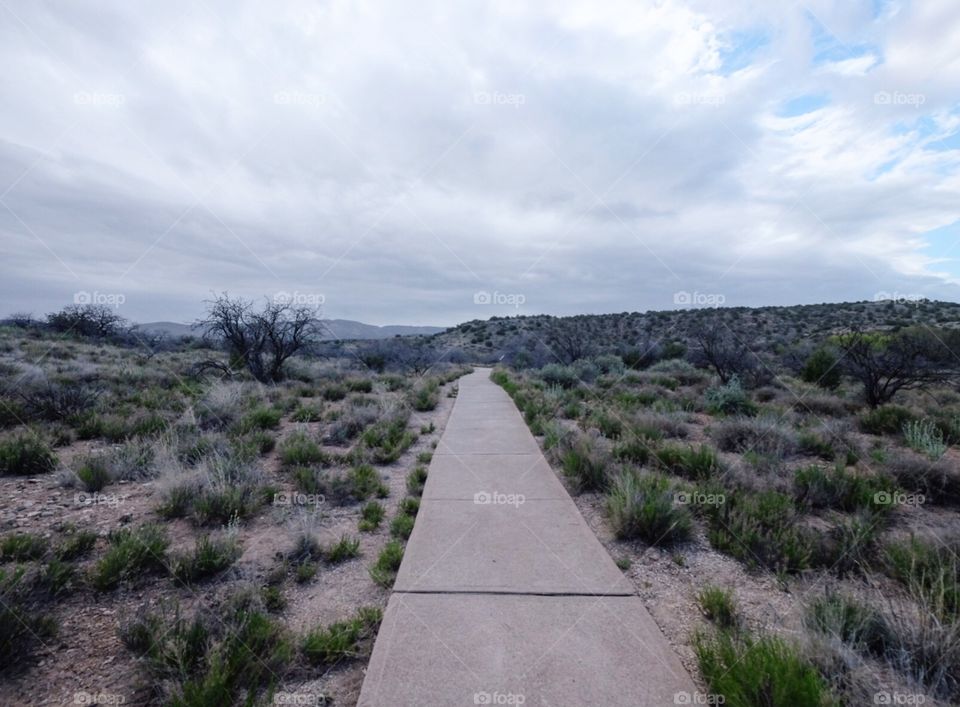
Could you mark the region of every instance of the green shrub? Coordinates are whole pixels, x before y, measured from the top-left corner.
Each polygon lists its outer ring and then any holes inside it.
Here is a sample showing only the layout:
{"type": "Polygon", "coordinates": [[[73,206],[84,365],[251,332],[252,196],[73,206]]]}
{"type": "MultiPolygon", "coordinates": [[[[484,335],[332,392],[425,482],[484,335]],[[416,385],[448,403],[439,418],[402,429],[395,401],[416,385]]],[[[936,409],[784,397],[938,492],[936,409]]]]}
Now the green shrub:
{"type": "Polygon", "coordinates": [[[702,445],[698,448],[690,447],[684,448],[669,446],[665,446],[659,449],[655,453],[656,460],[660,466],[669,472],[694,481],[703,481],[714,477],[722,471],[722,466],[714,450],[706,445],[702,445]]]}
{"type": "Polygon", "coordinates": [[[904,423],[903,433],[908,446],[915,451],[925,455],[933,461],[939,460],[946,452],[948,447],[944,440],[942,430],[933,422],[929,420],[911,420],[904,423]]]}
{"type": "Polygon", "coordinates": [[[418,465],[407,475],[406,482],[408,492],[413,495],[417,496],[421,496],[423,492],[428,474],[427,467],[418,465]]]}
{"type": "Polygon", "coordinates": [[[382,610],[377,607],[362,607],[353,618],[310,631],[303,640],[302,651],[307,661],[313,665],[329,665],[345,659],[360,657],[364,652],[364,644],[370,645],[382,620],[382,610]]]}
{"type": "Polygon", "coordinates": [[[309,404],[305,405],[301,403],[291,415],[291,419],[296,422],[302,423],[317,422],[321,421],[323,413],[321,407],[317,405],[309,404]]]}
{"type": "Polygon", "coordinates": [[[749,566],[762,566],[776,571],[797,572],[807,567],[813,550],[811,539],[796,526],[797,516],[793,501],[789,496],[773,491],[754,493],[742,491],[736,494],[727,494],[724,503],[706,508],[708,523],[708,539],[713,547],[740,560],[749,566]]]}
{"type": "Polygon", "coordinates": [[[346,397],[347,391],[345,387],[335,384],[331,384],[324,389],[322,395],[325,400],[330,401],[339,401],[346,397]]]}
{"type": "Polygon", "coordinates": [[[141,664],[162,703],[182,707],[203,707],[207,705],[253,704],[261,691],[275,686],[293,656],[293,646],[281,623],[268,615],[258,603],[241,594],[229,599],[216,611],[199,611],[190,619],[183,617],[177,608],[172,616],[154,613],[141,613],[121,628],[121,637],[126,646],[142,659],[141,664]]]}
{"type": "Polygon", "coordinates": [[[408,417],[404,414],[377,423],[364,431],[361,437],[362,444],[376,464],[388,464],[397,460],[413,443],[416,439],[415,435],[406,430],[408,417]]]}
{"type": "Polygon", "coordinates": [[[842,577],[856,570],[862,570],[870,566],[876,555],[876,544],[879,533],[884,529],[885,508],[881,506],[868,510],[861,510],[849,517],[845,517],[831,527],[827,533],[810,534],[812,548],[810,566],[825,568],[842,577]]]}
{"type": "Polygon", "coordinates": [[[83,459],[75,473],[77,477],[83,485],[84,489],[89,492],[98,492],[111,482],[111,474],[105,461],[102,457],[94,456],[83,459]]]}
{"type": "Polygon", "coordinates": [[[47,539],[39,535],[28,533],[16,533],[2,537],[0,541],[0,561],[7,562],[21,562],[39,559],[45,555],[49,547],[49,543],[47,539]]]}
{"type": "Polygon", "coordinates": [[[433,380],[429,380],[424,383],[415,390],[412,395],[411,404],[416,411],[423,412],[434,410],[437,406],[439,402],[439,396],[438,392],[439,388],[437,381],[433,380]]]}
{"type": "Polygon", "coordinates": [[[734,376],[725,384],[709,388],[705,393],[705,401],[708,412],[715,414],[732,416],[736,415],[751,416],[756,414],[757,408],[744,390],[738,378],[734,376]]]}
{"type": "Polygon", "coordinates": [[[724,420],[714,427],[711,433],[720,451],[744,453],[752,451],[765,456],[782,459],[796,452],[797,442],[794,431],[771,418],[745,418],[741,417],[724,420]]]}
{"type": "Polygon", "coordinates": [[[801,372],[801,377],[805,382],[815,384],[821,387],[832,390],[837,388],[841,381],[841,371],[837,357],[827,349],[818,349],[812,353],[806,362],[801,372]]]}
{"type": "Polygon", "coordinates": [[[560,459],[564,473],[573,484],[577,492],[605,490],[609,484],[609,480],[606,470],[606,464],[593,438],[586,435],[578,435],[572,439],[565,440],[560,451],[560,459]]]}
{"type": "Polygon", "coordinates": [[[706,618],[722,629],[732,629],[738,627],[740,623],[739,613],[731,590],[712,585],[708,585],[699,592],[696,598],[699,605],[706,618]]]}
{"type": "Polygon", "coordinates": [[[588,422],[599,430],[600,434],[609,439],[620,439],[623,433],[623,423],[620,418],[606,410],[594,410],[590,416],[588,422]]]}
{"type": "Polygon", "coordinates": [[[579,379],[576,372],[573,368],[554,363],[543,366],[539,372],[540,378],[548,385],[555,385],[565,389],[576,387],[579,383],[579,379]]]}
{"type": "Polygon", "coordinates": [[[361,393],[371,393],[373,389],[373,383],[370,379],[360,378],[355,378],[346,380],[346,387],[350,392],[361,393]]]}
{"type": "Polygon", "coordinates": [[[745,634],[734,634],[722,631],[711,638],[700,635],[695,638],[694,647],[701,672],[712,694],[724,695],[727,707],[824,707],[832,703],[826,684],[815,668],[801,656],[796,648],[777,637],[767,636],[758,638],[745,634]]]}
{"type": "Polygon", "coordinates": [[[22,476],[49,473],[57,467],[57,460],[49,446],[39,435],[31,433],[24,433],[14,437],[0,440],[0,476],[9,475],[18,475],[22,476]]]}
{"type": "Polygon", "coordinates": [[[220,573],[231,566],[240,556],[242,551],[238,543],[232,537],[212,538],[208,536],[202,536],[197,540],[193,553],[175,558],[172,563],[172,571],[175,578],[186,584],[191,584],[203,579],[211,577],[220,573]]]}
{"type": "Polygon", "coordinates": [[[392,586],[403,558],[404,550],[403,546],[398,540],[394,540],[387,543],[379,555],[375,563],[370,570],[370,575],[374,582],[383,587],[388,588],[392,586]]]}
{"type": "Polygon", "coordinates": [[[341,536],[340,540],[326,551],[325,555],[325,559],[332,564],[336,564],[360,556],[360,543],[358,539],[350,538],[346,536],[341,536]]]}
{"type": "Polygon", "coordinates": [[[366,464],[362,464],[350,470],[349,476],[356,494],[359,499],[364,500],[373,496],[380,498],[386,497],[389,493],[389,489],[384,483],[379,473],[373,466],[366,464]]]}
{"type": "Polygon", "coordinates": [[[285,466],[290,467],[308,466],[312,464],[325,464],[329,462],[328,458],[316,441],[303,431],[295,431],[286,437],[281,443],[279,449],[280,462],[285,466]]]}
{"type": "Polygon", "coordinates": [[[81,531],[73,530],[67,533],[63,541],[56,549],[54,553],[55,557],[61,560],[66,561],[74,560],[85,556],[92,550],[96,542],[97,534],[91,531],[83,530],[81,531]]]}
{"type": "Polygon", "coordinates": [[[893,484],[882,479],[867,477],[847,470],[839,464],[830,469],[814,465],[797,470],[794,477],[794,493],[798,502],[814,508],[829,508],[845,511],[875,507],[878,493],[890,493],[894,491],[893,484]]]}
{"type": "Polygon", "coordinates": [[[156,525],[146,524],[135,530],[125,528],[111,533],[109,537],[110,547],[93,571],[92,581],[95,588],[101,591],[113,589],[123,582],[135,580],[139,575],[153,571],[161,571],[165,569],[166,552],[169,541],[163,529],[156,525]]]}
{"type": "Polygon", "coordinates": [[[913,419],[913,415],[906,409],[895,405],[884,405],[864,413],[859,419],[859,425],[862,431],[874,435],[892,435],[900,433],[904,426],[913,419]]]}
{"type": "Polygon", "coordinates": [[[880,612],[857,599],[843,595],[835,591],[827,591],[824,596],[816,599],[807,607],[805,623],[813,629],[850,645],[860,651],[868,652],[877,656],[883,656],[889,648],[894,645],[895,639],[889,626],[880,612]]]}
{"type": "Polygon", "coordinates": [[[936,616],[943,620],[954,622],[960,620],[960,560],[957,555],[960,545],[957,541],[928,541],[912,537],[907,540],[890,543],[885,547],[882,560],[885,571],[923,601],[936,616]]]}
{"type": "Polygon", "coordinates": [[[361,518],[358,526],[360,531],[366,532],[370,532],[378,528],[384,517],[386,512],[382,504],[376,501],[370,501],[364,505],[361,511],[361,518]]]}
{"type": "Polygon", "coordinates": [[[392,536],[404,540],[409,538],[415,523],[415,517],[404,514],[399,514],[391,521],[390,531],[392,536]]]}
{"type": "Polygon", "coordinates": [[[651,545],[667,546],[690,539],[692,522],[689,510],[675,504],[674,489],[667,478],[652,474],[640,474],[632,470],[626,470],[615,477],[607,496],[607,511],[615,533],[619,539],[632,539],[639,538],[651,545]]]}
{"type": "Polygon", "coordinates": [[[615,446],[613,450],[613,455],[615,459],[625,462],[631,462],[637,465],[644,465],[650,460],[651,454],[651,446],[649,442],[640,437],[633,437],[629,441],[623,442],[615,446]]]}
{"type": "Polygon", "coordinates": [[[24,580],[25,571],[22,567],[9,572],[0,568],[0,671],[28,658],[39,644],[55,635],[57,626],[53,617],[36,610],[30,598],[31,590],[29,583],[24,580]]]}

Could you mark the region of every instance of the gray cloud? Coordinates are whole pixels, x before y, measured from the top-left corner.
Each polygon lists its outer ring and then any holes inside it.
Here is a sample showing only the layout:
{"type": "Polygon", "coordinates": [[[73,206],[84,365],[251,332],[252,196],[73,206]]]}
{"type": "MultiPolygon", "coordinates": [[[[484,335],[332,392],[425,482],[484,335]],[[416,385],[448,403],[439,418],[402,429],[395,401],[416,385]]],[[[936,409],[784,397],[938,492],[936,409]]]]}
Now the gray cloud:
{"type": "Polygon", "coordinates": [[[677,290],[723,293],[729,304],[781,304],[870,298],[879,291],[958,299],[960,272],[944,273],[926,252],[925,233],[960,219],[959,150],[929,147],[960,128],[956,99],[960,60],[949,38],[960,31],[960,12],[947,0],[897,5],[818,1],[775,12],[764,3],[691,1],[669,4],[516,3],[432,4],[410,9],[390,3],[290,3],[279,9],[248,2],[134,8],[125,3],[3,5],[0,56],[9,70],[0,81],[5,110],[0,117],[0,299],[7,310],[52,311],[81,290],[125,294],[123,314],[135,319],[192,320],[212,290],[262,297],[279,291],[323,294],[326,316],[378,322],[447,324],[492,314],[593,312],[670,308],[677,290]],[[814,94],[829,97],[825,106],[793,118],[783,111],[786,101],[814,94]],[[524,295],[522,307],[473,304],[479,291],[524,295]],[[924,97],[918,102],[875,99],[881,93],[924,97]]]}

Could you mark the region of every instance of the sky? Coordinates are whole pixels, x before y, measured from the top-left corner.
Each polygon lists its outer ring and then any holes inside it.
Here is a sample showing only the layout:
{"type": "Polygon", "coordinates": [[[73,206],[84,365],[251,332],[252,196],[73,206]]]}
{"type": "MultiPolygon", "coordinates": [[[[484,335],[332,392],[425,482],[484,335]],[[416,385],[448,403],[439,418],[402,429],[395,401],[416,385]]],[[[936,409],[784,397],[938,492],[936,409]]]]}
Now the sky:
{"type": "Polygon", "coordinates": [[[194,321],[213,292],[317,306],[324,316],[382,324],[448,325],[490,316],[659,310],[695,306],[750,306],[921,297],[960,301],[960,5],[954,0],[886,0],[489,1],[171,2],[0,0],[0,315],[23,310],[39,315],[75,302],[107,304],[132,321],[194,321]]]}

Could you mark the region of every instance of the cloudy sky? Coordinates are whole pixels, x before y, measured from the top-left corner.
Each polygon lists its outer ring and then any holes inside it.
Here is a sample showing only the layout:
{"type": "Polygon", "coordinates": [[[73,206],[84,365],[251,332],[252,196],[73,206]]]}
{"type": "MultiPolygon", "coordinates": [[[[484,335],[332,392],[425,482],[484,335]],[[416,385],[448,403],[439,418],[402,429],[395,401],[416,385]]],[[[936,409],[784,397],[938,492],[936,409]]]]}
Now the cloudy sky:
{"type": "Polygon", "coordinates": [[[687,299],[753,305],[873,299],[878,293],[960,300],[960,7],[955,0],[883,0],[491,1],[169,2],[0,0],[0,306],[44,313],[78,298],[115,304],[130,319],[192,321],[212,291],[322,302],[325,316],[377,323],[446,324],[495,314],[600,312],[673,308],[687,299]]]}

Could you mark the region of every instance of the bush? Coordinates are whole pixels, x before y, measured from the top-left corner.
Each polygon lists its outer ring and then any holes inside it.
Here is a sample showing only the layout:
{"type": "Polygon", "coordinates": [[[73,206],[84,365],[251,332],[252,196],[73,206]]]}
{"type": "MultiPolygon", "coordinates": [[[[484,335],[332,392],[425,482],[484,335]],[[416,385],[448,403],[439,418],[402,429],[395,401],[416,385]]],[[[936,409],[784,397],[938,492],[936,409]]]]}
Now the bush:
{"type": "Polygon", "coordinates": [[[346,386],[350,392],[361,393],[371,393],[373,389],[373,383],[370,379],[362,378],[354,378],[346,381],[346,386]]]}
{"type": "Polygon", "coordinates": [[[45,537],[28,533],[16,533],[3,537],[0,541],[0,562],[21,562],[40,559],[46,554],[49,544],[45,537]]]}
{"type": "Polygon", "coordinates": [[[960,472],[949,461],[942,459],[935,462],[910,452],[899,452],[890,456],[886,464],[886,468],[900,486],[910,493],[923,494],[925,502],[931,503],[952,504],[960,503],[960,472]]]}
{"type": "Polygon", "coordinates": [[[404,540],[408,539],[412,533],[415,522],[415,517],[401,513],[394,517],[390,527],[391,536],[404,540]]]}
{"type": "Polygon", "coordinates": [[[894,491],[893,484],[880,479],[866,477],[846,470],[841,464],[830,469],[814,465],[797,470],[794,477],[794,493],[798,502],[814,508],[830,508],[843,511],[849,511],[877,506],[875,500],[878,493],[889,493],[894,491]]]}
{"type": "Polygon", "coordinates": [[[300,404],[291,415],[291,419],[296,422],[302,423],[319,422],[322,418],[322,411],[321,406],[309,404],[300,404]]]}
{"type": "Polygon", "coordinates": [[[303,641],[302,650],[307,661],[313,665],[329,665],[345,659],[357,658],[363,654],[362,647],[365,643],[371,644],[382,619],[382,610],[377,607],[362,607],[351,620],[334,623],[324,628],[317,628],[307,634],[303,641]]]}
{"type": "Polygon", "coordinates": [[[261,430],[276,429],[279,425],[282,415],[282,411],[272,407],[262,406],[258,406],[251,411],[240,420],[239,430],[242,434],[254,430],[261,430]]]}
{"type": "Polygon", "coordinates": [[[142,659],[141,664],[163,703],[183,707],[199,707],[216,704],[253,704],[259,692],[276,684],[292,657],[293,647],[281,623],[268,615],[259,601],[240,594],[228,599],[217,611],[201,610],[190,619],[183,617],[178,609],[170,616],[153,613],[140,614],[121,627],[121,637],[126,646],[142,659]]]}
{"type": "Polygon", "coordinates": [[[883,554],[883,563],[885,571],[923,601],[931,611],[943,621],[955,622],[960,620],[960,560],[957,555],[960,545],[957,541],[928,541],[912,537],[907,540],[887,544],[883,554]]]}
{"type": "Polygon", "coordinates": [[[712,435],[721,451],[743,453],[752,451],[762,455],[781,459],[790,455],[796,450],[797,440],[792,430],[769,418],[735,418],[720,422],[712,431],[712,435]]]}
{"type": "Polygon", "coordinates": [[[370,501],[361,508],[361,518],[358,525],[360,531],[365,532],[370,532],[378,528],[384,517],[386,512],[382,504],[376,501],[370,501]]]}
{"type": "Polygon", "coordinates": [[[96,542],[97,534],[91,531],[82,531],[72,530],[66,534],[65,539],[55,551],[54,555],[58,559],[65,561],[75,560],[88,554],[93,548],[96,542]]]}
{"type": "Polygon", "coordinates": [[[345,409],[335,421],[328,427],[324,441],[329,444],[344,445],[356,438],[366,429],[377,420],[379,416],[377,410],[367,407],[350,406],[345,409]]]}
{"type": "Polygon", "coordinates": [[[886,405],[871,410],[860,417],[859,424],[862,431],[871,434],[880,436],[897,434],[903,430],[904,426],[913,419],[913,415],[906,409],[895,405],[886,405]]]}
{"type": "Polygon", "coordinates": [[[98,492],[111,482],[111,475],[106,463],[101,457],[97,457],[91,456],[84,459],[75,473],[77,477],[81,482],[85,490],[89,492],[98,492]]]}
{"type": "Polygon", "coordinates": [[[42,644],[43,640],[51,638],[56,632],[56,622],[51,616],[38,612],[33,608],[29,597],[31,588],[24,580],[25,572],[21,567],[11,572],[0,569],[0,670],[3,670],[30,656],[38,644],[42,644]]]}
{"type": "Polygon", "coordinates": [[[92,578],[94,587],[102,592],[115,588],[122,582],[134,580],[141,574],[153,571],[161,571],[165,569],[166,552],[169,542],[165,532],[160,526],[147,524],[134,531],[126,528],[111,533],[109,537],[110,546],[107,552],[95,567],[92,578]]]}
{"type": "Polygon", "coordinates": [[[0,440],[0,476],[9,475],[18,475],[22,476],[49,473],[57,467],[57,459],[46,442],[36,434],[26,433],[16,437],[0,440]]]}
{"type": "Polygon", "coordinates": [[[429,380],[417,388],[412,395],[411,404],[415,411],[424,412],[434,410],[437,406],[439,402],[439,396],[438,392],[439,388],[437,381],[433,380],[429,380]]]}
{"type": "Polygon", "coordinates": [[[203,536],[197,540],[193,553],[173,559],[172,571],[175,578],[186,584],[191,584],[203,579],[211,577],[220,573],[231,566],[240,556],[242,552],[240,546],[233,537],[211,538],[207,536],[203,536]]]}
{"type": "Polygon", "coordinates": [[[655,451],[655,457],[659,465],[669,472],[694,481],[704,481],[714,477],[722,471],[722,467],[714,450],[706,445],[702,445],[698,448],[691,447],[685,448],[665,446],[655,451]]]}
{"type": "Polygon", "coordinates": [[[323,390],[322,397],[328,401],[338,401],[343,399],[347,396],[347,391],[345,387],[334,384],[330,384],[323,390]]]}
{"type": "Polygon", "coordinates": [[[823,388],[832,390],[837,388],[841,381],[841,369],[837,357],[827,349],[818,349],[808,358],[801,372],[801,377],[805,382],[818,385],[823,388]]]}
{"type": "Polygon", "coordinates": [[[576,372],[573,368],[559,364],[552,363],[544,366],[540,369],[539,374],[540,378],[548,385],[555,385],[565,389],[576,387],[579,383],[579,379],[576,372]]]}
{"type": "Polygon", "coordinates": [[[325,559],[332,564],[337,564],[356,557],[360,555],[360,541],[343,535],[337,543],[329,548],[325,554],[325,559]]]}
{"type": "Polygon", "coordinates": [[[613,450],[613,454],[614,458],[620,461],[629,462],[639,465],[643,465],[648,462],[652,453],[650,443],[639,437],[634,437],[628,441],[617,445],[613,450]]]}
{"type": "Polygon", "coordinates": [[[560,451],[560,458],[564,474],[571,480],[577,492],[606,490],[609,480],[606,470],[606,464],[593,438],[586,435],[578,435],[571,440],[565,440],[560,451]]]}
{"type": "Polygon", "coordinates": [[[745,392],[737,376],[733,376],[726,384],[709,388],[705,393],[705,401],[708,412],[715,414],[752,416],[756,414],[757,408],[745,392]]]}
{"type": "Polygon", "coordinates": [[[397,460],[415,441],[416,436],[406,430],[408,418],[408,414],[398,414],[389,419],[381,421],[366,430],[361,437],[362,445],[372,457],[373,461],[378,464],[388,464],[397,460]]]}
{"type": "Polygon", "coordinates": [[[607,511],[615,533],[619,539],[632,539],[639,538],[651,545],[670,545],[687,540],[691,536],[692,521],[688,509],[674,505],[674,490],[668,479],[658,475],[637,473],[627,469],[616,477],[607,496],[607,511]]]}
{"type": "Polygon", "coordinates": [[[387,543],[379,555],[375,564],[371,567],[370,572],[371,577],[375,583],[383,587],[388,588],[392,586],[402,561],[404,550],[403,546],[398,540],[394,540],[387,543]]]}
{"type": "Polygon", "coordinates": [[[696,636],[694,648],[702,674],[709,687],[709,693],[725,696],[725,704],[731,707],[775,706],[806,707],[823,707],[830,703],[829,689],[814,667],[802,657],[797,649],[779,638],[767,636],[756,638],[746,634],[733,634],[721,631],[714,637],[696,636]]]}
{"type": "Polygon", "coordinates": [[[406,482],[408,492],[415,496],[421,496],[423,492],[428,474],[426,466],[418,465],[407,475],[406,482]]]}
{"type": "Polygon", "coordinates": [[[281,442],[279,449],[280,462],[285,466],[306,466],[319,463],[328,463],[328,457],[316,442],[305,431],[294,431],[281,442]]]}
{"type": "Polygon", "coordinates": [[[749,566],[760,565],[776,571],[797,572],[807,567],[812,553],[812,544],[809,538],[796,527],[797,514],[791,498],[774,491],[754,493],[743,492],[727,495],[724,503],[707,508],[708,538],[713,547],[740,560],[749,566]]]}
{"type": "Polygon", "coordinates": [[[903,433],[908,446],[915,451],[923,454],[933,461],[939,460],[946,452],[948,447],[944,440],[943,432],[936,424],[929,420],[911,420],[904,423],[903,433]]]}
{"type": "Polygon", "coordinates": [[[806,609],[805,624],[814,630],[843,642],[858,650],[882,657],[894,644],[895,638],[881,613],[875,609],[854,598],[843,595],[835,591],[827,591],[824,596],[816,599],[806,609]]]}
{"type": "Polygon", "coordinates": [[[738,627],[740,623],[739,613],[731,590],[711,585],[707,585],[697,595],[697,601],[705,617],[721,629],[732,629],[738,627]]]}

